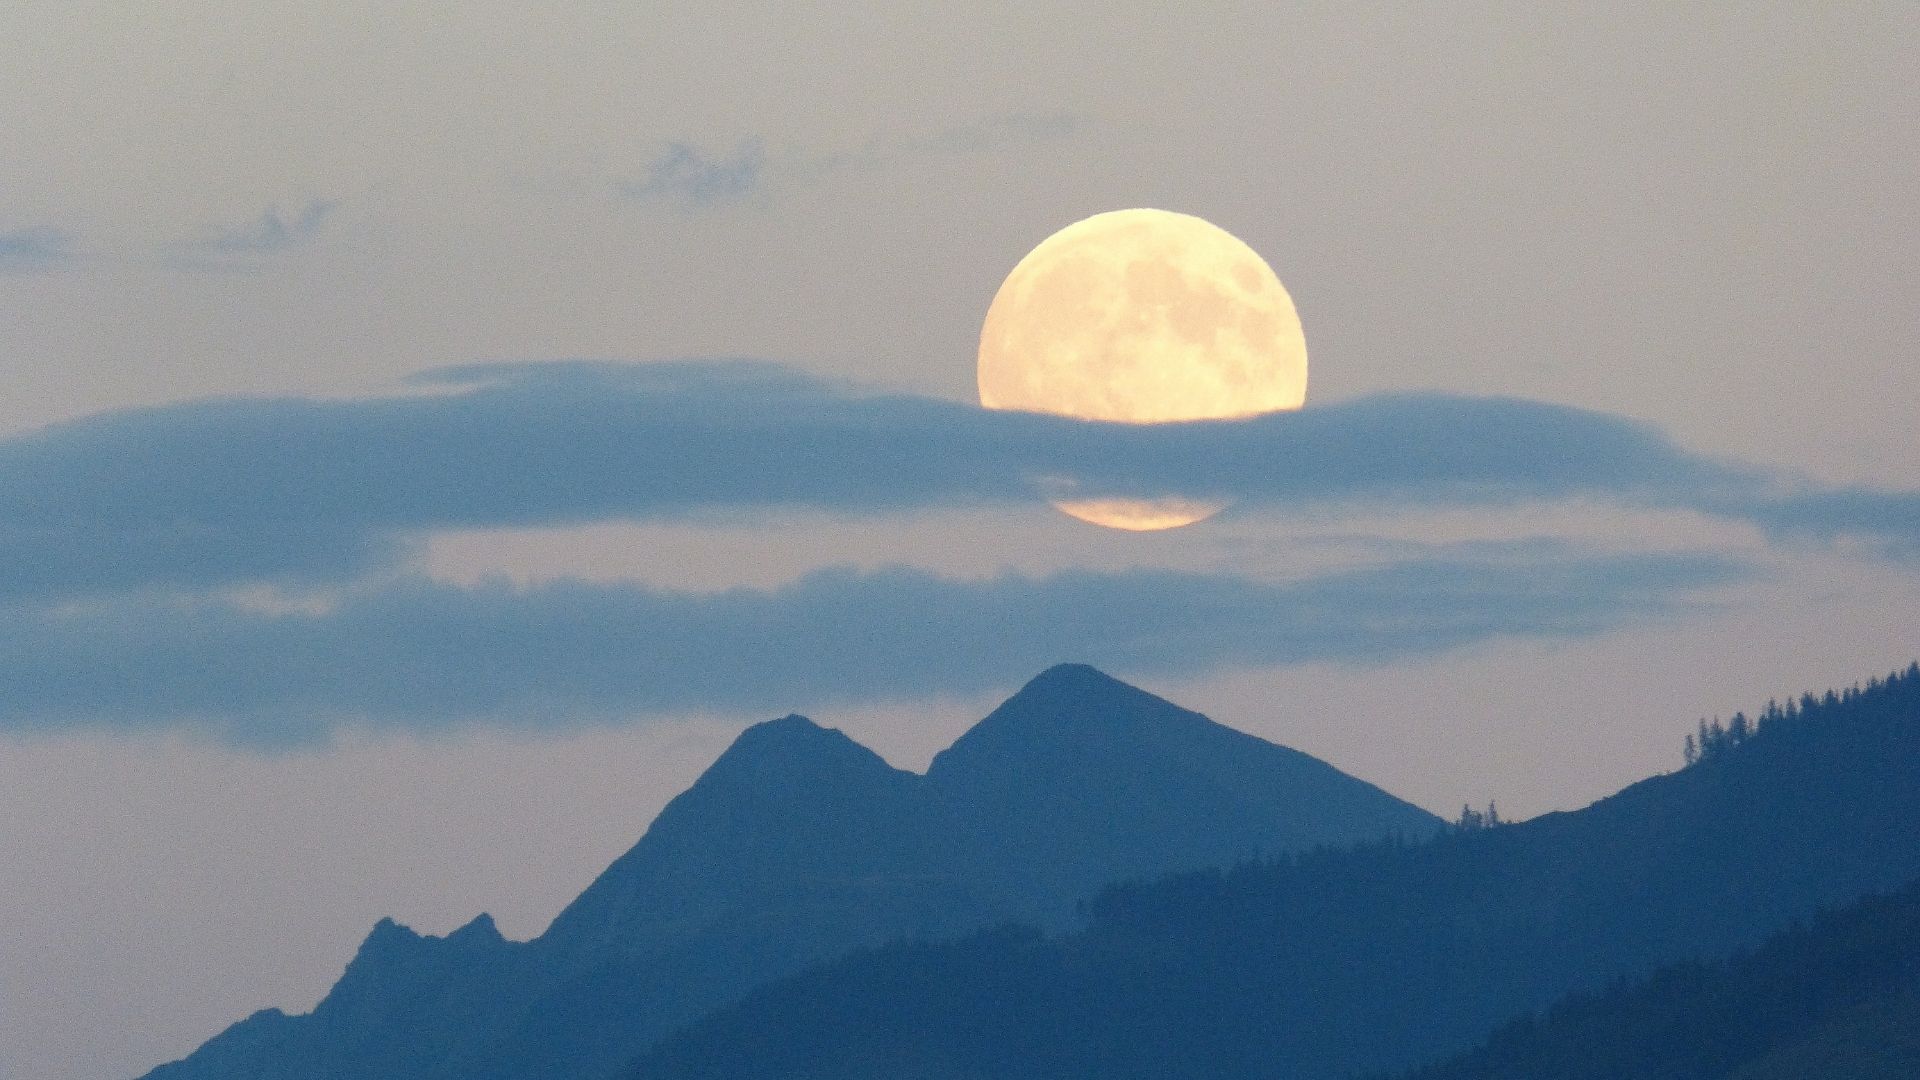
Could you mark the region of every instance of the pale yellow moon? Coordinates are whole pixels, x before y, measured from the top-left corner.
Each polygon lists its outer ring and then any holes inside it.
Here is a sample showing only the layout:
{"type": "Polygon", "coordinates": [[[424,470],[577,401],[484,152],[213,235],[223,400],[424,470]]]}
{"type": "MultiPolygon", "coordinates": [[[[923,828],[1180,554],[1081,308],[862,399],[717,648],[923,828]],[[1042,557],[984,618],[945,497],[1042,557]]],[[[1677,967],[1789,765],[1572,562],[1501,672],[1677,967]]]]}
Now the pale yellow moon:
{"type": "MultiPolygon", "coordinates": [[[[1019,261],[996,293],[982,327],[978,366],[981,403],[988,408],[1041,412],[1097,420],[1145,423],[1240,417],[1301,407],[1306,393],[1307,357],[1301,325],[1292,299],[1268,264],[1244,242],[1199,217],[1152,209],[1128,209],[1095,215],[1055,232],[1019,261]]],[[[1100,525],[1140,531],[1178,527],[1212,516],[1223,505],[1170,496],[1144,500],[1056,500],[1055,505],[1068,514],[1100,525]]]]}

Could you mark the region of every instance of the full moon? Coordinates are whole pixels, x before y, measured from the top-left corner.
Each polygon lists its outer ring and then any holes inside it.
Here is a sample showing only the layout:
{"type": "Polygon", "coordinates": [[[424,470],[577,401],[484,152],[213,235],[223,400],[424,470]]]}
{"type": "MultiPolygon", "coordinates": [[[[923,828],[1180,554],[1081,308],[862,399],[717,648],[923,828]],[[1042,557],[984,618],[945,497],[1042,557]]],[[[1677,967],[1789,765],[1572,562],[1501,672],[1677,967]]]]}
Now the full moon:
{"type": "MultiPolygon", "coordinates": [[[[1128,209],[1095,215],[1056,231],[1020,260],[997,291],[982,327],[978,366],[980,402],[988,408],[1040,412],[1093,420],[1146,423],[1241,417],[1301,407],[1306,393],[1307,359],[1303,333],[1292,299],[1265,260],[1237,237],[1198,217],[1154,209],[1128,209]]],[[[1055,507],[1082,520],[1119,529],[1143,531],[1178,527],[1210,517],[1224,505],[1171,496],[1148,499],[1056,500],[1055,507]]]]}

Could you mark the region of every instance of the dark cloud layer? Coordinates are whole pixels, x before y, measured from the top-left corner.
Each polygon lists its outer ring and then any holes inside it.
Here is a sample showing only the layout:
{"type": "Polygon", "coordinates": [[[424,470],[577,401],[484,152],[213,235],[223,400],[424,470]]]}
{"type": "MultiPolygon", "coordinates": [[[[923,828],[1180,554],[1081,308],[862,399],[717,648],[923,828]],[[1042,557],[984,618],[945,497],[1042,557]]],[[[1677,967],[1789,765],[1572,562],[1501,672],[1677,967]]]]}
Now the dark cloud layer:
{"type": "Polygon", "coordinates": [[[808,509],[867,516],[982,504],[1037,505],[1046,494],[1218,496],[1257,508],[1483,507],[1584,496],[1643,506],[1683,507],[1751,523],[1784,542],[1866,541],[1897,557],[1920,557],[1920,494],[1820,489],[1689,454],[1644,424],[1531,401],[1397,394],[1247,420],[1137,427],[990,411],[944,400],[868,393],[765,363],[505,364],[432,372],[409,394],[362,400],[214,400],[105,414],[0,441],[0,728],[190,726],[264,744],[314,739],[341,724],[427,728],[470,722],[541,726],[687,710],[750,712],[983,691],[1071,657],[1148,677],[1307,661],[1378,661],[1502,637],[1585,635],[1686,606],[1699,590],[1741,579],[1741,563],[1705,555],[1606,556],[1560,548],[1460,551],[1291,583],[1146,570],[963,582],[909,570],[816,573],[784,589],[703,594],[585,583],[463,588],[414,576],[407,552],[435,530],[565,525],[808,509]],[[273,612],[233,602],[235,586],[320,587],[327,609],[273,612]]]}
{"type": "Polygon", "coordinates": [[[416,579],[359,589],[324,613],[265,613],[221,602],[139,596],[53,610],[0,609],[0,727],[12,730],[190,727],[241,743],[274,746],[316,740],[342,725],[427,730],[482,722],[546,731],[617,718],[695,710],[769,715],[791,709],[972,693],[1009,685],[1060,659],[1079,659],[1142,678],[1316,660],[1367,664],[1509,636],[1578,637],[1688,607],[1695,590],[1737,581],[1747,572],[1736,562],[1700,555],[1600,556],[1546,546],[1486,557],[1422,559],[1277,585],[1232,575],[1151,571],[958,581],[908,569],[816,572],[783,589],[692,593],[572,582],[527,589],[496,586],[467,589],[416,579]]]}
{"type": "Polygon", "coordinates": [[[1823,543],[1851,537],[1861,539],[1895,559],[1920,561],[1920,493],[1879,492],[1860,488],[1805,492],[1759,503],[1750,509],[1754,520],[1775,537],[1823,543]]]}
{"type": "MultiPolygon", "coordinates": [[[[978,503],[1028,502],[1069,482],[1082,494],[1190,494],[1287,505],[1333,502],[1454,505],[1593,496],[1751,513],[1755,481],[1683,452],[1646,427],[1559,405],[1440,396],[1389,396],[1246,421],[1131,427],[991,411],[927,398],[873,396],[760,363],[570,364],[462,368],[437,374],[429,392],[368,400],[219,400],[110,413],[0,443],[0,596],[62,596],[145,583],[196,586],[246,580],[347,580],[393,554],[397,538],[441,528],[525,527],[800,507],[864,514],[978,503]]],[[[1900,523],[1864,499],[1837,528],[1881,528],[1900,523]]]]}
{"type": "Polygon", "coordinates": [[[1245,505],[1479,506],[1589,496],[1642,505],[1689,507],[1816,539],[1859,533],[1910,551],[1920,533],[1912,495],[1786,489],[1760,475],[1689,455],[1646,425],[1538,401],[1391,395],[1246,420],[1137,427],[988,411],[956,402],[870,394],[764,363],[504,364],[436,372],[418,394],[359,400],[214,400],[96,416],[0,442],[0,597],[79,595],[146,584],[204,587],[224,582],[349,580],[392,559],[407,538],[442,529],[558,525],[808,508],[859,515],[972,505],[1033,503],[1040,494],[1182,494],[1231,498],[1245,505]]]}

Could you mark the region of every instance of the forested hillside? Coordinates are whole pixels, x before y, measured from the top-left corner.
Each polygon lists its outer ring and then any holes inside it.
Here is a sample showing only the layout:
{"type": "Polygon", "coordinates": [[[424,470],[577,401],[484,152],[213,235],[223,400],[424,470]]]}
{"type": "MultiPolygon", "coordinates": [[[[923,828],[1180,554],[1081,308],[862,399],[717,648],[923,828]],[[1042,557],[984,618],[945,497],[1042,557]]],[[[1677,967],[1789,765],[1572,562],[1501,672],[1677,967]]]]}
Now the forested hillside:
{"type": "Polygon", "coordinates": [[[1405,1080],[1618,1080],[1650,1076],[1671,1080],[1870,1080],[1909,1080],[1920,1075],[1920,883],[1891,896],[1876,897],[1775,936],[1759,949],[1719,963],[1676,966],[1630,988],[1570,998],[1540,1016],[1513,1022],[1473,1052],[1411,1074],[1405,1080]]]}
{"type": "Polygon", "coordinates": [[[902,944],[870,951],[773,986],[672,1038],[639,1064],[634,1075],[652,1078],[810,1078],[954,1077],[1326,1080],[1362,1071],[1408,1068],[1472,1045],[1510,1017],[1544,1007],[1568,993],[1640,978],[1674,961],[1723,957],[1818,911],[1920,879],[1920,665],[1883,681],[1769,710],[1738,737],[1722,735],[1681,772],[1648,779],[1586,809],[1498,827],[1456,831],[1431,843],[1379,843],[1111,889],[1090,905],[1090,927],[1061,937],[1010,929],[950,942],[902,944]]]}

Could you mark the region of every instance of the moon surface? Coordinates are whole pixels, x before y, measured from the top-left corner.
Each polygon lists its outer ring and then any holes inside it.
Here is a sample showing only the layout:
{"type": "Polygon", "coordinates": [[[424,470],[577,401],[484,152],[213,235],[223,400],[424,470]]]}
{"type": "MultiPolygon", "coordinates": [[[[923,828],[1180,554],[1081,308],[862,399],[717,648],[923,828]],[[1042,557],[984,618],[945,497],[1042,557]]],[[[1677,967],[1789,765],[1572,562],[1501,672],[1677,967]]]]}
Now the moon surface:
{"type": "MultiPolygon", "coordinates": [[[[1292,299],[1268,264],[1244,242],[1199,217],[1153,209],[1130,209],[1099,214],[1063,228],[1036,246],[1011,271],[990,305],[981,333],[977,378],[982,406],[1139,424],[1229,418],[1300,408],[1306,395],[1307,357],[1302,329],[1292,299]]],[[[1056,499],[1054,506],[1082,520],[1115,528],[1142,531],[1178,527],[1209,517],[1225,505],[1171,495],[1149,499],[1056,499]]]]}

